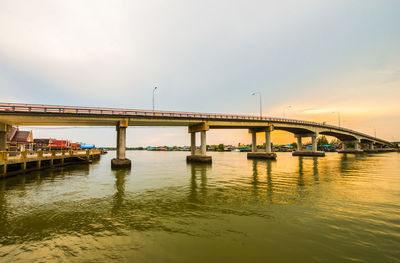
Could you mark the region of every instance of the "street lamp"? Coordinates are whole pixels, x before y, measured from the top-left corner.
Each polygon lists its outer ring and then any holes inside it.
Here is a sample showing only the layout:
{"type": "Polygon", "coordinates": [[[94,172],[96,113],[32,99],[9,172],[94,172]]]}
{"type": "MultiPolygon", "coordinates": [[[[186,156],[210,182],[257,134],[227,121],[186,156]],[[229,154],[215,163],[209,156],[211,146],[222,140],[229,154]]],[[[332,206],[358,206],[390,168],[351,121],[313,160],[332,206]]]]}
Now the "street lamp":
{"type": "Polygon", "coordinates": [[[289,106],[284,107],[283,110],[283,118],[285,118],[285,109],[287,109],[293,107],[289,105],[289,106]]]}
{"type": "Polygon", "coordinates": [[[260,120],[262,117],[262,99],[261,92],[253,92],[252,95],[258,94],[259,95],[260,107],[260,120]]]}
{"type": "Polygon", "coordinates": [[[158,87],[154,87],[153,92],[152,102],[153,116],[154,114],[154,109],[155,111],[154,102],[154,98],[155,92],[157,88],[158,87]]]}

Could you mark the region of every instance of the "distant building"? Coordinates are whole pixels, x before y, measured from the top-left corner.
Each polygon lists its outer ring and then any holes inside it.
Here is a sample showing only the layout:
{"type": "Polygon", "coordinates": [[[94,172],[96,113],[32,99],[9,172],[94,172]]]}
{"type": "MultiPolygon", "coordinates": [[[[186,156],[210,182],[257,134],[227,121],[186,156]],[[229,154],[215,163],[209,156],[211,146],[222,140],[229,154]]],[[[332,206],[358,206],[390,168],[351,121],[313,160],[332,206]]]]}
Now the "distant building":
{"type": "Polygon", "coordinates": [[[24,131],[18,130],[20,129],[16,127],[12,127],[12,131],[7,133],[7,146],[9,151],[16,151],[33,150],[33,142],[34,140],[32,131],[24,131]]]}
{"type": "MultiPolygon", "coordinates": [[[[67,140],[60,140],[49,138],[43,138],[39,139],[34,139],[34,149],[37,150],[62,150],[71,149],[71,143],[67,140]]],[[[79,147],[75,147],[74,149],[78,148],[79,147]]],[[[77,145],[76,143],[75,146],[77,145]]]]}
{"type": "Polygon", "coordinates": [[[47,149],[49,148],[51,139],[34,139],[34,149],[37,150],[47,149]]]}

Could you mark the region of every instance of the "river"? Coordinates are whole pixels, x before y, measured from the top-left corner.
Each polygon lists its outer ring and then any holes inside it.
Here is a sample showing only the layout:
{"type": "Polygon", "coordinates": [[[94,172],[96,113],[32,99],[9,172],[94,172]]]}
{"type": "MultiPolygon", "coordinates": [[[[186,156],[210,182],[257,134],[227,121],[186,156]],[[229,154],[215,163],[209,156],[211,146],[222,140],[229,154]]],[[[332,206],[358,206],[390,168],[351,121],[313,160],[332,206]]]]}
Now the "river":
{"type": "Polygon", "coordinates": [[[0,180],[0,262],[231,262],[400,262],[400,153],[390,153],[363,155],[344,155],[329,153],[323,158],[293,157],[288,153],[279,153],[276,161],[246,160],[246,153],[232,152],[212,153],[213,165],[186,164],[185,157],[188,152],[164,152],[128,151],[127,155],[132,161],[132,169],[128,171],[111,171],[110,161],[116,154],[111,151],[99,161],[89,165],[79,165],[33,172],[27,174],[0,180]]]}

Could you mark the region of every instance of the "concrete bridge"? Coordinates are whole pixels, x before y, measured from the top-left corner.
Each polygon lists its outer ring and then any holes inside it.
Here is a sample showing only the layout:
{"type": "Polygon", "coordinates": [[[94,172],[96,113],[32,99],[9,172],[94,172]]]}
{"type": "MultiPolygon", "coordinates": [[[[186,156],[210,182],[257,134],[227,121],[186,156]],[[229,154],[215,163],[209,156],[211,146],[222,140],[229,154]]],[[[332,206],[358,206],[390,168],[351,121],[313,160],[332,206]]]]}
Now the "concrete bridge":
{"type": "Polygon", "coordinates": [[[292,155],[315,156],[324,156],[323,152],[317,151],[317,135],[326,135],[335,137],[343,142],[343,152],[356,152],[361,151],[361,145],[366,145],[369,150],[373,151],[375,147],[393,146],[390,142],[353,130],[326,124],[292,119],[243,115],[162,111],[139,110],[112,108],[84,107],[27,104],[20,104],[0,103],[0,152],[6,149],[6,134],[10,129],[12,125],[28,126],[112,126],[116,127],[117,137],[117,151],[116,158],[112,160],[112,167],[130,167],[130,160],[125,158],[126,140],[126,127],[131,126],[186,126],[191,136],[191,155],[187,156],[187,161],[211,162],[211,156],[206,156],[206,133],[211,129],[248,129],[252,136],[252,152],[248,154],[248,158],[274,159],[277,155],[271,151],[271,140],[270,133],[274,130],[281,130],[293,133],[297,140],[298,149],[292,155]],[[257,151],[256,133],[265,133],[266,149],[262,152],[257,151]],[[303,137],[312,137],[312,150],[303,150],[302,141],[303,137]],[[196,132],[201,132],[200,152],[196,150],[196,132]],[[349,141],[355,146],[351,149],[345,149],[349,141]]]}

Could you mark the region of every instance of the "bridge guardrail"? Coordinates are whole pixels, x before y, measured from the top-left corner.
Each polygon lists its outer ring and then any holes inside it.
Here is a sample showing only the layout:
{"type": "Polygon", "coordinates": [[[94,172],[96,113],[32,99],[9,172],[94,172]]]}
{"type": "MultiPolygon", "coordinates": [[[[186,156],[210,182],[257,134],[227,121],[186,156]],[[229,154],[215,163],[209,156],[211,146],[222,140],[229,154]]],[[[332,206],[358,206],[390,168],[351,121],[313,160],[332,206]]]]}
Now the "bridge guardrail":
{"type": "Polygon", "coordinates": [[[53,105],[49,105],[6,103],[0,103],[0,111],[23,112],[61,113],[66,114],[88,114],[111,115],[121,115],[129,117],[132,116],[140,116],[144,117],[148,116],[159,117],[188,118],[197,118],[202,119],[206,118],[211,119],[225,119],[248,120],[259,121],[276,122],[300,124],[337,130],[347,132],[368,138],[374,140],[389,143],[389,142],[373,137],[373,136],[345,128],[327,124],[314,122],[283,118],[267,117],[260,117],[249,115],[222,114],[214,113],[203,113],[185,112],[163,111],[140,110],[128,109],[107,108],[89,107],[61,106],[53,105]]]}

